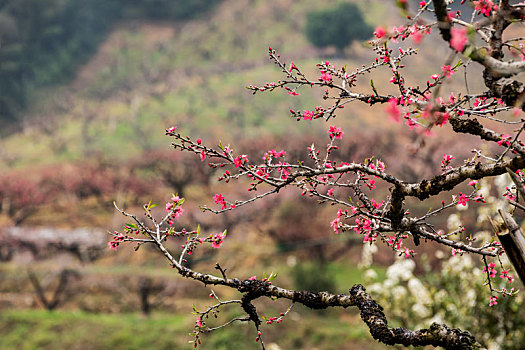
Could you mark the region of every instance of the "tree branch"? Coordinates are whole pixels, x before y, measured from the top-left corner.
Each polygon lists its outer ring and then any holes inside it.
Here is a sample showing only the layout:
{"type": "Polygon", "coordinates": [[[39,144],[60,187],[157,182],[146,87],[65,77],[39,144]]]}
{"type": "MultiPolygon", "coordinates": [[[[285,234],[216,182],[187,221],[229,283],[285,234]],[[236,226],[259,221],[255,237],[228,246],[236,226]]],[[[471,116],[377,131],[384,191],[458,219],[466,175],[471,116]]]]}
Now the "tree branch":
{"type": "Polygon", "coordinates": [[[155,241],[154,243],[170,262],[180,275],[199,281],[206,285],[222,285],[235,289],[244,294],[242,301],[243,309],[258,328],[260,321],[255,308],[251,302],[256,299],[262,297],[287,299],[313,309],[325,309],[329,307],[348,307],[355,306],[359,308],[363,321],[367,324],[374,339],[389,345],[400,344],[406,346],[423,346],[427,345],[440,346],[450,349],[482,349],[482,347],[470,333],[456,329],[451,329],[444,325],[433,323],[430,328],[413,331],[403,328],[388,328],[388,322],[383,312],[383,308],[368,295],[362,285],[355,285],[350,289],[349,294],[334,294],[327,292],[316,292],[291,290],[278,287],[267,281],[253,280],[245,280],[222,278],[207,274],[200,273],[179,264],[177,260],[171,255],[161,242],[155,241]]]}

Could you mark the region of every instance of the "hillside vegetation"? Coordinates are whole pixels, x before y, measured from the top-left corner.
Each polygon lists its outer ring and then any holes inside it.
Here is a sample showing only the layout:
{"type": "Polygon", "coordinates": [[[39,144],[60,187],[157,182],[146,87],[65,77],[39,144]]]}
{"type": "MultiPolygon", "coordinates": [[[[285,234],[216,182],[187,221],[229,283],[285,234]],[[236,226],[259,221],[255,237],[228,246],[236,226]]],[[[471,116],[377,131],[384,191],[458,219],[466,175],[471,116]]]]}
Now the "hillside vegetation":
{"type": "MultiPolygon", "coordinates": [[[[313,9],[337,3],[332,1],[322,5],[314,1],[288,1],[270,2],[246,1],[224,1],[210,14],[201,20],[167,22],[121,21],[115,22],[114,29],[92,60],[78,70],[76,79],[69,86],[40,89],[35,103],[31,104],[23,120],[21,133],[3,139],[0,165],[22,167],[31,164],[78,160],[97,152],[109,158],[125,159],[143,150],[167,146],[162,130],[173,124],[184,126],[189,132],[232,140],[236,137],[262,134],[277,134],[291,131],[285,112],[291,107],[312,106],[322,102],[321,98],[306,90],[299,96],[292,99],[283,92],[253,97],[244,87],[251,83],[268,81],[279,77],[279,71],[267,61],[266,52],[269,45],[277,48],[286,56],[302,64],[305,70],[313,72],[314,65],[326,55],[312,47],[304,37],[303,30],[306,14],[313,9]]],[[[348,64],[356,64],[370,53],[356,42],[348,51],[348,64]]],[[[381,1],[369,3],[366,13],[369,21],[384,14],[385,8],[381,1]]],[[[319,127],[301,124],[295,133],[319,127]]]]}
{"type": "Polygon", "coordinates": [[[115,22],[124,19],[149,19],[178,20],[200,17],[214,7],[216,0],[187,1],[167,0],[144,0],[136,2],[130,2],[119,0],[52,0],[44,2],[36,0],[5,0],[0,3],[0,38],[2,45],[0,52],[0,88],[2,92],[0,99],[0,125],[4,125],[16,118],[23,109],[32,104],[34,93],[44,86],[52,86],[66,82],[73,76],[79,65],[85,63],[110,30],[115,22]]]}
{"type": "MultiPolygon", "coordinates": [[[[326,59],[355,68],[374,59],[373,53],[361,42],[355,42],[345,49],[345,58],[334,60],[335,48],[315,49],[304,36],[307,14],[313,11],[336,6],[339,2],[334,0],[321,4],[312,0],[275,2],[242,0],[224,0],[209,12],[191,20],[155,21],[139,19],[123,12],[112,24],[112,29],[92,59],[78,69],[72,81],[66,85],[41,88],[23,118],[20,129],[0,140],[0,196],[8,197],[11,204],[0,204],[1,212],[17,224],[32,216],[31,223],[70,225],[95,223],[102,226],[110,213],[100,217],[105,211],[111,211],[111,201],[117,198],[133,205],[161,196],[166,187],[158,185],[158,176],[147,170],[147,160],[169,155],[169,139],[163,135],[166,128],[176,124],[187,134],[210,141],[256,150],[258,158],[262,149],[282,147],[302,158],[302,151],[315,135],[326,135],[326,122],[298,122],[288,117],[288,109],[310,109],[325,102],[314,90],[302,89],[299,96],[290,96],[283,90],[253,96],[245,86],[280,79],[281,73],[266,57],[268,45],[277,48],[288,62],[292,60],[312,77],[318,76],[315,64],[326,59]],[[71,203],[72,196],[88,203],[89,212],[71,203]],[[95,211],[93,203],[105,203],[95,211]],[[47,205],[46,211],[34,210],[47,205]]],[[[341,111],[337,119],[330,122],[342,127],[350,138],[345,160],[361,160],[383,150],[390,152],[379,156],[409,176],[417,172],[388,159],[399,160],[399,153],[411,158],[405,147],[418,137],[399,124],[387,122],[382,106],[371,107],[356,103],[341,111]],[[401,139],[401,150],[388,146],[401,139]]],[[[386,13],[396,13],[390,3],[372,1],[365,4],[357,1],[368,23],[390,24],[386,13]]],[[[406,78],[423,83],[432,74],[441,70],[434,58],[416,55],[410,58],[414,74],[406,78]]],[[[419,169],[431,170],[432,159],[439,159],[439,145],[444,139],[439,136],[428,141],[428,147],[418,152],[419,169]]],[[[359,85],[367,88],[372,78],[376,85],[389,90],[391,73],[387,67],[360,78],[359,85]]],[[[176,153],[173,158],[164,162],[176,170],[176,153]]],[[[195,169],[201,166],[184,160],[185,167],[195,169]]],[[[469,148],[457,142],[457,152],[464,152],[469,148]]],[[[446,52],[446,48],[437,47],[428,52],[446,52]]],[[[435,45],[429,37],[421,45],[435,45]]],[[[173,191],[181,191],[180,186],[171,186],[168,181],[173,191]]],[[[476,83],[471,81],[470,89],[475,89],[476,83]]],[[[162,170],[168,178],[175,178],[162,170]]],[[[434,130],[439,135],[445,130],[434,130]]]]}

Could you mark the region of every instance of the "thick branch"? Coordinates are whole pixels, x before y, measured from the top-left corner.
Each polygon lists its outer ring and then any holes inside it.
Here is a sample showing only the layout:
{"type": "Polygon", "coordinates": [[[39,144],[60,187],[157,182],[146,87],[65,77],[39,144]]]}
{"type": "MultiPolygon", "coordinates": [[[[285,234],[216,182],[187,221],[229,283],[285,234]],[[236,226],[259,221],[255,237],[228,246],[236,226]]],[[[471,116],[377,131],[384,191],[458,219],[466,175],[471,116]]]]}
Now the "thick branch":
{"type": "Polygon", "coordinates": [[[434,0],[434,8],[436,17],[438,21],[438,25],[441,35],[445,41],[449,42],[451,38],[450,30],[451,28],[451,24],[447,16],[447,6],[444,0],[434,0]]]}
{"type": "Polygon", "coordinates": [[[429,329],[422,329],[415,331],[409,330],[403,327],[395,328],[388,327],[388,322],[383,312],[383,308],[365,292],[365,288],[361,285],[354,285],[350,291],[350,296],[355,304],[360,310],[363,321],[367,324],[374,339],[389,345],[401,344],[405,346],[424,346],[429,345],[436,346],[440,346],[446,349],[482,349],[482,347],[469,332],[462,331],[458,329],[451,329],[444,325],[433,323],[429,329]]]}
{"type": "MultiPolygon", "coordinates": [[[[491,38],[491,53],[484,48],[480,48],[469,42],[463,50],[463,54],[487,68],[484,73],[485,84],[495,96],[502,99],[507,106],[514,106],[525,111],[525,88],[524,84],[516,80],[509,79],[509,77],[525,71],[525,61],[509,62],[502,61],[501,44],[501,35],[512,19],[522,20],[525,12],[521,9],[505,7],[504,9],[499,9],[495,18],[492,24],[492,32],[495,33],[491,38]]],[[[434,0],[435,12],[442,38],[450,45],[451,37],[450,29],[451,25],[447,15],[447,8],[444,0],[434,0]]]]}
{"type": "Polygon", "coordinates": [[[160,242],[156,241],[155,244],[182,276],[196,280],[208,285],[223,285],[237,290],[247,296],[243,300],[243,307],[253,321],[257,323],[254,319],[254,309],[251,301],[260,297],[269,297],[289,299],[294,302],[302,304],[313,309],[323,309],[337,306],[346,308],[352,306],[358,307],[361,313],[361,317],[368,327],[374,339],[389,345],[400,344],[407,346],[423,346],[428,345],[441,346],[447,349],[482,349],[482,347],[470,333],[455,329],[451,329],[444,325],[433,323],[430,328],[414,331],[403,328],[388,328],[388,322],[383,312],[383,308],[368,295],[362,285],[354,285],[348,294],[334,294],[327,292],[315,292],[290,290],[278,287],[266,282],[255,280],[245,280],[222,278],[207,274],[200,273],[180,265],[160,242]]]}
{"type": "MultiPolygon", "coordinates": [[[[470,119],[464,119],[457,117],[451,117],[449,120],[454,131],[458,133],[462,133],[474,135],[479,136],[481,139],[494,142],[498,142],[502,139],[502,135],[494,131],[484,127],[476,118],[470,119]]],[[[512,146],[513,149],[521,153],[521,154],[525,154],[525,147],[518,143],[514,143],[512,146]]]]}
{"type": "MultiPolygon", "coordinates": [[[[491,91],[495,96],[501,98],[507,106],[513,106],[522,110],[525,111],[525,85],[518,81],[508,78],[503,78],[495,79],[485,74],[485,84],[491,91]]],[[[525,64],[525,61],[521,62],[525,64]]],[[[522,71],[525,71],[523,68],[522,71]]]]}
{"type": "Polygon", "coordinates": [[[468,165],[457,168],[453,173],[438,175],[428,180],[424,180],[415,184],[407,184],[402,187],[403,193],[407,196],[412,196],[422,200],[445,191],[451,190],[460,183],[468,179],[481,179],[487,177],[500,175],[506,173],[507,167],[514,171],[525,167],[525,157],[520,155],[512,159],[503,160],[498,163],[490,164],[482,164],[478,162],[474,165],[468,165]]]}
{"type": "Polygon", "coordinates": [[[510,260],[522,282],[525,283],[525,239],[520,227],[509,213],[499,210],[499,212],[505,223],[496,232],[510,260]]]}

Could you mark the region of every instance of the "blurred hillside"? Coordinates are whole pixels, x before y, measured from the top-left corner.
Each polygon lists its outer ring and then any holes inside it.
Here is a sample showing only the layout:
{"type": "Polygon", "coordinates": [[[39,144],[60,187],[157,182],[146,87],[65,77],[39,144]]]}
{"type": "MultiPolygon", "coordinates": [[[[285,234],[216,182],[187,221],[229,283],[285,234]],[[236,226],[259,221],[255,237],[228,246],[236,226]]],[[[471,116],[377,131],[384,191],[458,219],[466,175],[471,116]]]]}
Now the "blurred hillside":
{"type": "MultiPolygon", "coordinates": [[[[170,172],[165,164],[177,164],[182,156],[169,151],[169,139],[163,135],[167,126],[178,125],[184,133],[213,144],[219,141],[262,155],[260,150],[282,147],[299,159],[303,157],[301,150],[317,136],[326,135],[327,124],[322,121],[297,122],[286,115],[289,109],[310,109],[324,103],[318,91],[304,89],[299,96],[292,97],[284,91],[253,95],[244,86],[280,79],[280,73],[266,58],[268,45],[277,48],[286,61],[293,60],[306,74],[317,75],[315,63],[329,58],[334,64],[358,67],[374,59],[373,52],[363,43],[355,42],[345,49],[345,58],[334,61],[335,48],[320,50],[308,43],[303,33],[307,12],[336,5],[337,0],[320,3],[313,1],[214,1],[215,7],[187,16],[168,8],[161,14],[137,10],[139,5],[118,7],[118,0],[112,0],[113,12],[105,15],[106,24],[92,43],[101,42],[91,59],[83,65],[80,58],[63,65],[75,70],[67,84],[54,83],[40,85],[13,131],[0,139],[0,177],[1,213],[16,225],[28,220],[33,224],[104,226],[108,219],[100,214],[110,210],[113,199],[137,204],[144,200],[162,197],[163,190],[181,192],[182,170],[170,172]],[[87,214],[82,205],[71,205],[72,197],[91,208],[102,200],[106,204],[94,215],[87,214]],[[56,216],[50,215],[50,203],[61,208],[56,216]]],[[[419,137],[400,125],[388,121],[381,106],[371,107],[356,103],[341,111],[334,122],[349,135],[343,159],[360,161],[373,155],[386,161],[390,168],[410,181],[419,176],[437,171],[447,127],[435,131],[436,137],[428,139],[426,146],[415,154],[407,150],[419,137]]],[[[424,84],[430,75],[440,71],[439,52],[447,53],[446,46],[439,47],[430,36],[419,45],[426,56],[420,54],[409,57],[410,73],[408,83],[424,84]]],[[[369,23],[389,26],[397,21],[395,5],[379,1],[357,2],[369,23]]],[[[371,79],[383,89],[389,90],[390,70],[385,67],[359,79],[360,86],[367,92],[371,79]]],[[[470,139],[465,137],[448,152],[468,152],[470,139]]],[[[134,3],[150,8],[163,8],[168,2],[159,0],[134,3]]],[[[75,5],[75,0],[57,1],[49,9],[60,9],[64,4],[75,5]]],[[[14,2],[6,1],[3,14],[13,12],[14,2]]],[[[186,160],[185,167],[201,170],[199,163],[186,160]]],[[[67,73],[50,70],[48,80],[56,73],[66,80],[67,73]]],[[[475,91],[477,82],[470,81],[470,89],[475,91]]],[[[454,86],[444,84],[443,94],[454,86]]],[[[56,50],[68,50],[59,45],[56,50]]],[[[74,50],[67,55],[74,57],[74,50]]]]}
{"type": "Polygon", "coordinates": [[[120,0],[53,0],[44,2],[33,0],[5,0],[0,3],[0,38],[2,45],[0,52],[0,88],[2,92],[0,99],[0,125],[5,126],[10,121],[15,120],[20,112],[26,107],[33,104],[34,95],[43,87],[66,82],[72,77],[79,66],[85,63],[110,31],[115,22],[125,19],[178,20],[200,17],[212,8],[219,1],[192,1],[144,0],[136,2],[128,2],[120,0]]]}
{"type": "MultiPolygon", "coordinates": [[[[315,63],[327,56],[307,43],[302,31],[306,13],[321,6],[315,1],[291,2],[225,1],[211,14],[198,21],[149,22],[142,20],[123,20],[114,22],[112,31],[91,60],[79,69],[73,82],[65,86],[40,89],[22,119],[20,130],[15,136],[3,138],[0,164],[10,167],[79,160],[97,153],[109,159],[126,159],[147,149],[166,147],[167,143],[162,131],[171,124],[182,125],[189,134],[232,140],[236,138],[264,134],[317,132],[325,126],[298,124],[291,128],[285,112],[291,107],[311,106],[322,101],[315,92],[304,91],[302,95],[292,99],[283,92],[254,97],[243,89],[245,85],[279,78],[280,73],[267,61],[266,52],[268,45],[278,48],[284,56],[301,64],[306,71],[314,72],[315,63]]],[[[358,126],[372,123],[376,114],[356,105],[349,118],[341,118],[341,123],[358,126]]],[[[358,66],[372,57],[370,51],[355,42],[348,50],[347,64],[358,66]]],[[[382,18],[387,10],[381,1],[369,3],[365,13],[370,22],[375,18],[382,18]]]]}

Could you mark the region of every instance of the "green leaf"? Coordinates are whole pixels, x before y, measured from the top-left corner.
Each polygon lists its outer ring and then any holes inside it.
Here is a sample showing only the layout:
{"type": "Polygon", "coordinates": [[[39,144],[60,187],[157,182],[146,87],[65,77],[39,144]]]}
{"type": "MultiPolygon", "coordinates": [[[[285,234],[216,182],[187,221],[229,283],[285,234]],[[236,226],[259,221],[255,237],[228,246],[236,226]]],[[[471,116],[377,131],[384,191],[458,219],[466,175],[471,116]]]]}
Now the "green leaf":
{"type": "Polygon", "coordinates": [[[454,69],[455,69],[463,65],[463,62],[460,60],[462,59],[460,59],[453,68],[454,69]]]}

